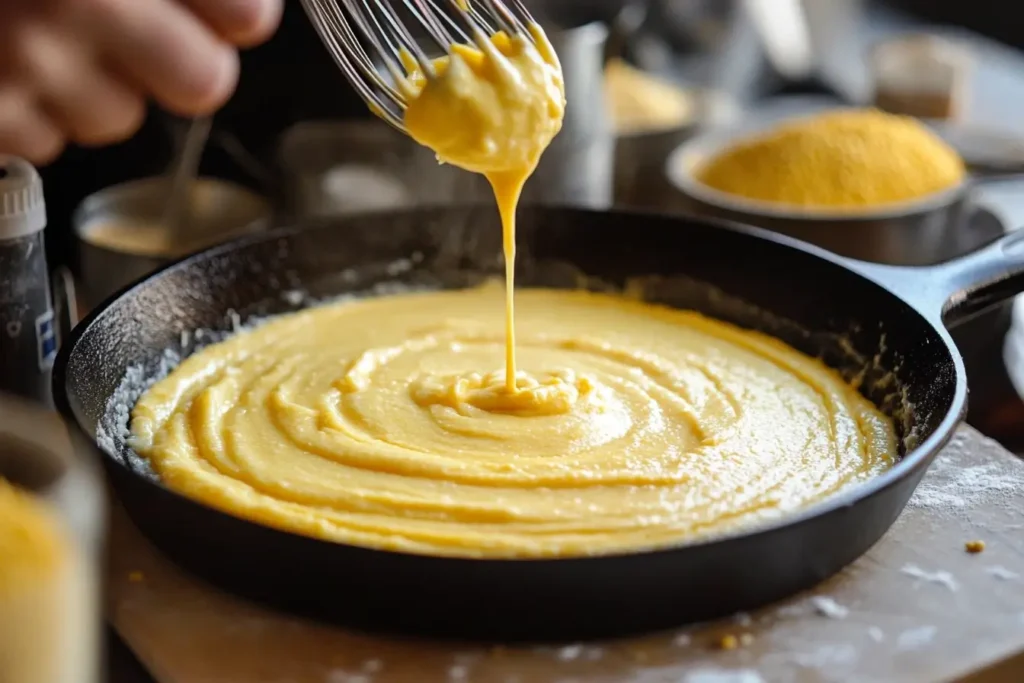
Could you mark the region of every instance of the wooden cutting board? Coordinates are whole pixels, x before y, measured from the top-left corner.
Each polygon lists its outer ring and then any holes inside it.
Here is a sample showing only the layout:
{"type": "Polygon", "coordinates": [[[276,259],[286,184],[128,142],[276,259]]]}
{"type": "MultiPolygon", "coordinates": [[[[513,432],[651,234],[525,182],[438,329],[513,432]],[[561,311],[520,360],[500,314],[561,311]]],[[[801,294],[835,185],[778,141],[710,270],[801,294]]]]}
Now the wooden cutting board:
{"type": "MultiPolygon", "coordinates": [[[[634,640],[515,649],[380,639],[301,620],[228,596],[181,572],[143,539],[121,512],[115,513],[108,578],[108,616],[122,636],[160,683],[786,683],[850,683],[874,681],[925,683],[954,680],[1024,652],[1024,462],[966,426],[932,466],[913,501],[887,536],[853,566],[812,592],[749,615],[634,640]],[[977,555],[965,552],[965,541],[984,540],[987,548],[977,555]],[[719,643],[726,634],[737,638],[737,649],[722,650],[719,643]]],[[[1011,662],[997,672],[976,679],[987,683],[1024,681],[1024,663],[1011,662]]]]}

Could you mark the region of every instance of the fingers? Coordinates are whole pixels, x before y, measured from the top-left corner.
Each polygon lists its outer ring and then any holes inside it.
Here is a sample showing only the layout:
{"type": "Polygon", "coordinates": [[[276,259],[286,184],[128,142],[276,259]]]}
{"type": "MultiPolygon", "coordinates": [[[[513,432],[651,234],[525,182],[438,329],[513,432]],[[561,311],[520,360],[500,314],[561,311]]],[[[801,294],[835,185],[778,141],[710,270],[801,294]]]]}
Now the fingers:
{"type": "Polygon", "coordinates": [[[144,121],[146,112],[144,99],[137,93],[123,86],[119,80],[106,73],[97,70],[86,73],[75,84],[54,92],[42,100],[42,107],[54,122],[63,129],[71,140],[86,146],[100,146],[125,140],[138,131],[144,121]]]}
{"type": "Polygon", "coordinates": [[[37,0],[26,0],[10,9],[0,27],[0,151],[44,163],[59,153],[67,139],[86,145],[102,145],[127,138],[141,126],[145,113],[145,100],[150,96],[167,110],[187,117],[211,114],[231,96],[237,83],[239,65],[236,46],[249,46],[265,40],[277,27],[283,11],[283,0],[61,0],[38,4],[37,0]]]}
{"type": "Polygon", "coordinates": [[[214,33],[205,23],[175,0],[93,0],[87,20],[100,37],[98,44],[105,46],[105,58],[117,67],[119,74],[133,82],[142,90],[151,94],[166,109],[183,116],[195,116],[213,113],[230,97],[236,85],[239,69],[237,52],[214,33]]]}
{"type": "Polygon", "coordinates": [[[182,0],[182,2],[204,21],[223,39],[240,47],[249,47],[263,42],[275,31],[281,19],[283,8],[283,0],[182,0]]]}
{"type": "Polygon", "coordinates": [[[134,134],[142,124],[145,114],[145,104],[143,96],[105,70],[103,65],[89,55],[89,48],[80,43],[50,32],[40,27],[23,46],[26,82],[34,84],[36,98],[41,108],[48,116],[71,140],[84,145],[102,145],[120,141],[134,134]]]}
{"type": "Polygon", "coordinates": [[[3,153],[22,157],[36,164],[43,165],[55,159],[64,148],[64,139],[58,127],[44,116],[40,112],[24,90],[10,89],[0,92],[0,149],[3,153]]]}

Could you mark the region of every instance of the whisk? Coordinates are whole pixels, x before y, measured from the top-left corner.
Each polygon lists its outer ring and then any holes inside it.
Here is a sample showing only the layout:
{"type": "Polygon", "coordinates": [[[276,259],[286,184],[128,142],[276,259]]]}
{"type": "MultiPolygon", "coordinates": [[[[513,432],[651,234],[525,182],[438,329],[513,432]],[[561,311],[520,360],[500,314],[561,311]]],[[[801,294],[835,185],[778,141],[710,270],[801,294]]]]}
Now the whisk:
{"type": "Polygon", "coordinates": [[[534,41],[528,27],[535,22],[520,0],[468,0],[301,0],[304,8],[330,54],[371,110],[394,127],[404,132],[403,118],[409,95],[401,87],[406,74],[401,55],[414,60],[416,68],[428,80],[438,77],[433,62],[415,38],[394,5],[404,8],[444,54],[456,43],[475,44],[485,51],[490,36],[500,31],[534,41]],[[390,82],[375,64],[371,50],[390,76],[390,82]],[[359,34],[369,45],[370,51],[363,47],[359,34]],[[441,3],[450,7],[446,12],[441,3]]]}

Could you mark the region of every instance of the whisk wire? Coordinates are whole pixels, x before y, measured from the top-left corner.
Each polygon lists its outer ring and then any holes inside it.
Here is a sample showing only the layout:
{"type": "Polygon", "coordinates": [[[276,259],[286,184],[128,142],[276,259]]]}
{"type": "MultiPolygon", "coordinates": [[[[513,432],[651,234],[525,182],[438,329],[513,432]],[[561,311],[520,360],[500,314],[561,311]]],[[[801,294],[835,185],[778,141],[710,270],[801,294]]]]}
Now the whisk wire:
{"type": "Polygon", "coordinates": [[[442,9],[443,0],[300,0],[323,43],[342,72],[371,109],[392,126],[404,132],[403,117],[410,94],[404,86],[406,75],[405,58],[412,57],[419,71],[428,79],[436,77],[435,65],[395,8],[398,2],[425,31],[427,35],[443,52],[450,53],[452,44],[473,42],[486,51],[495,50],[488,37],[500,31],[534,40],[528,28],[533,21],[522,0],[448,0],[451,10],[442,9]],[[381,66],[391,77],[390,83],[382,73],[381,66]]]}
{"type": "MultiPolygon", "coordinates": [[[[397,37],[399,43],[416,62],[421,73],[428,78],[433,78],[436,74],[431,61],[423,51],[415,39],[395,13],[386,0],[374,0],[385,20],[397,37]]],[[[398,49],[392,46],[394,56],[397,60],[400,54],[398,49]]],[[[378,28],[384,33],[386,33],[383,27],[378,24],[378,28]]]]}
{"type": "Polygon", "coordinates": [[[438,18],[438,14],[435,9],[433,12],[428,0],[409,0],[418,10],[417,17],[420,19],[430,35],[435,39],[441,49],[447,51],[451,44],[455,42],[454,38],[448,33],[443,24],[438,18]]]}
{"type": "MultiPolygon", "coordinates": [[[[353,20],[366,38],[370,42],[392,76],[396,81],[402,74],[402,68],[395,58],[398,53],[398,48],[394,44],[387,32],[383,30],[370,6],[359,0],[342,0],[353,20]],[[379,30],[375,31],[374,24],[379,30]]],[[[357,40],[355,44],[358,50],[362,49],[357,40]]]]}
{"type": "Polygon", "coordinates": [[[493,0],[480,0],[486,10],[500,30],[511,36],[520,32],[515,20],[514,16],[510,15],[501,3],[493,0]]]}
{"type": "Polygon", "coordinates": [[[393,107],[401,110],[404,106],[404,99],[386,84],[372,65],[340,7],[335,2],[320,0],[302,0],[303,6],[326,47],[343,73],[364,100],[383,120],[400,130],[404,130],[401,117],[394,112],[393,107]]]}
{"type": "MultiPolygon", "coordinates": [[[[438,0],[426,0],[428,3],[442,20],[458,37],[462,43],[467,43],[471,40],[469,36],[466,32],[453,17],[449,13],[444,11],[438,4],[438,0]]],[[[408,2],[411,0],[404,0],[408,2]]]]}

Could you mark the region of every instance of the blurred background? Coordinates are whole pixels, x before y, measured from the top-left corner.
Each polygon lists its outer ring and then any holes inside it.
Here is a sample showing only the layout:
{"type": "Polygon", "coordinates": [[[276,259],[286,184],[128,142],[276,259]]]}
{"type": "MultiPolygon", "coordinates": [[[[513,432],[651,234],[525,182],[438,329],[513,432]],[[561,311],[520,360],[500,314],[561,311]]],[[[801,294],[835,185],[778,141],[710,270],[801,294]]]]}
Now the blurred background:
{"type": "MultiPolygon", "coordinates": [[[[894,264],[932,264],[962,255],[1024,224],[1024,168],[1024,27],[1010,16],[1007,2],[935,0],[534,0],[526,3],[552,35],[566,71],[570,96],[565,129],[548,154],[526,200],[606,207],[616,205],[668,212],[708,212],[672,178],[673,153],[695,137],[719,130],[753,127],[824,108],[871,105],[921,118],[940,131],[972,165],[1006,178],[973,191],[965,204],[921,215],[902,226],[846,226],[845,240],[835,241],[835,226],[804,221],[798,236],[852,256],[894,264]]],[[[380,208],[481,198],[487,189],[467,174],[438,167],[429,153],[374,119],[327,54],[297,0],[288,0],[282,28],[268,44],[243,54],[240,90],[215,119],[198,168],[209,184],[210,234],[380,208]]],[[[72,281],[79,314],[172,256],[149,244],[136,249],[129,240],[101,244],[90,236],[89,225],[127,207],[160,205],[161,189],[124,183],[166,175],[183,149],[187,124],[153,108],[143,129],[129,142],[102,149],[71,148],[56,162],[41,170],[47,205],[46,251],[50,270],[72,281]]],[[[984,315],[955,332],[972,383],[970,423],[1018,454],[1024,453],[1024,303],[1016,302],[984,315]]],[[[111,681],[147,680],[115,637],[110,639],[111,681]]],[[[77,534],[90,557],[98,553],[94,530],[77,534]]],[[[764,217],[746,216],[745,220],[775,229],[787,228],[764,217]]],[[[100,516],[72,507],[61,511],[65,518],[100,516]]]]}

